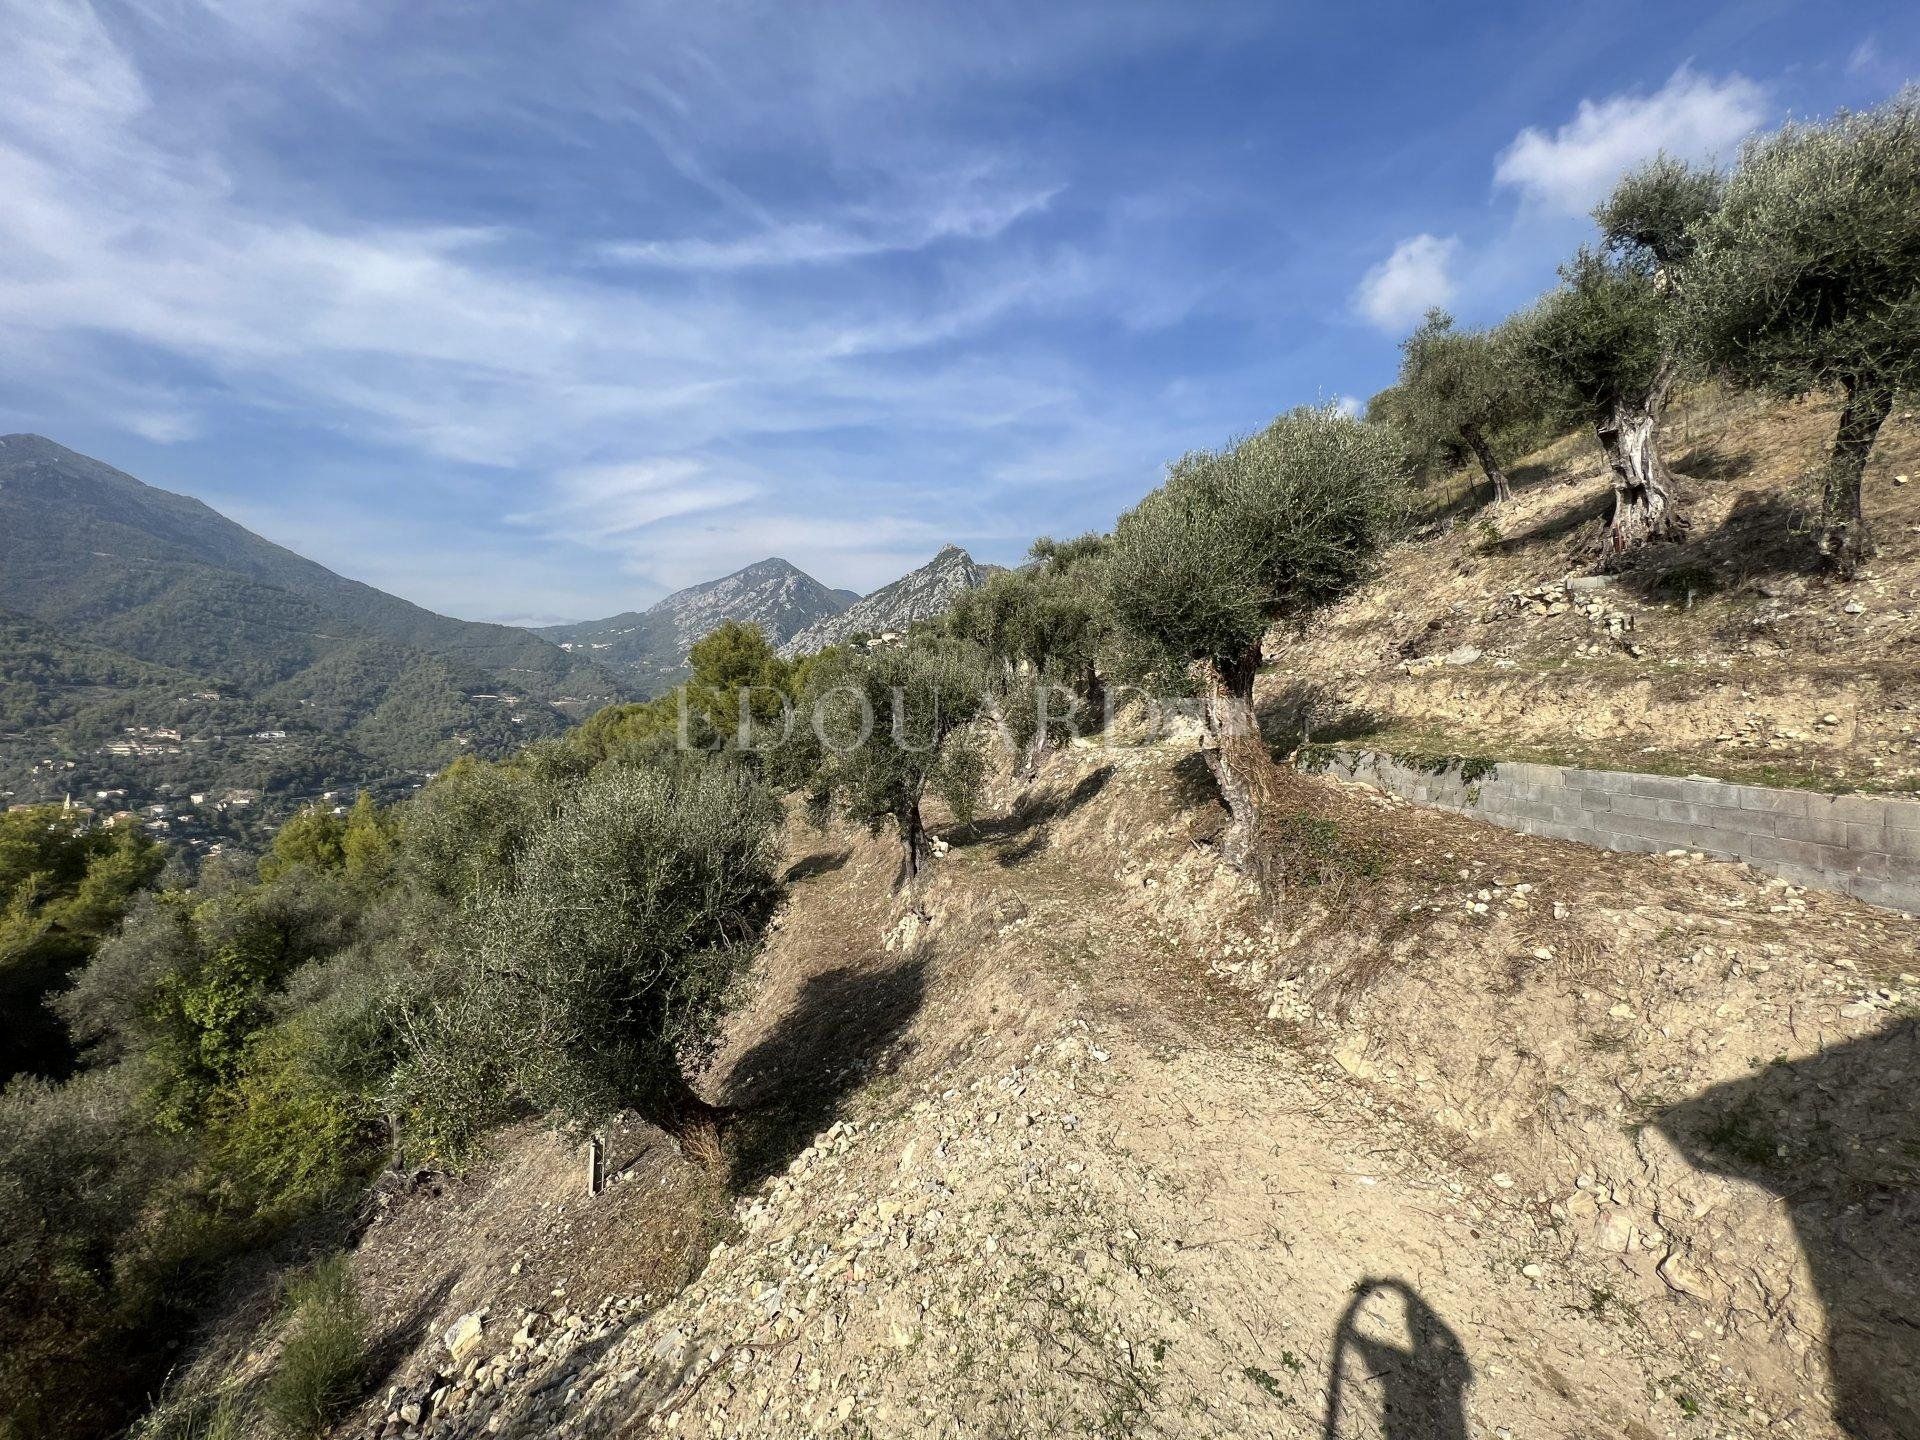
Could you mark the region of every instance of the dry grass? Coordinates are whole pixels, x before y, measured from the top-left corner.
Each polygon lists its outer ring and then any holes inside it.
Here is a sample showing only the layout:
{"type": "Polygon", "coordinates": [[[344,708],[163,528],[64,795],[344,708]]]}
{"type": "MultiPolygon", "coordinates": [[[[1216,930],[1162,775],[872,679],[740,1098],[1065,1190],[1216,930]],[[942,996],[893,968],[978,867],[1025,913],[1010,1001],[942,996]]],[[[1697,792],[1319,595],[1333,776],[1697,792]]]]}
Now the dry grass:
{"type": "Polygon", "coordinates": [[[1831,584],[1816,572],[1804,484],[1830,442],[1836,412],[1825,399],[1783,407],[1706,388],[1673,411],[1665,440],[1693,522],[1685,544],[1653,547],[1595,597],[1633,623],[1620,638],[1573,606],[1552,617],[1516,612],[1508,596],[1596,569],[1590,540],[1610,494],[1595,448],[1583,437],[1568,437],[1516,466],[1516,501],[1498,511],[1466,511],[1457,491],[1437,490],[1415,538],[1391,551],[1381,577],[1319,622],[1305,640],[1275,640],[1276,667],[1260,682],[1264,717],[1283,748],[1296,740],[1305,713],[1317,740],[1357,739],[1448,753],[1546,759],[1834,788],[1902,789],[1920,787],[1920,421],[1904,410],[1888,422],[1866,480],[1866,506],[1881,552],[1855,585],[1831,584]],[[1434,662],[1465,646],[1483,653],[1465,666],[1434,662]]]}

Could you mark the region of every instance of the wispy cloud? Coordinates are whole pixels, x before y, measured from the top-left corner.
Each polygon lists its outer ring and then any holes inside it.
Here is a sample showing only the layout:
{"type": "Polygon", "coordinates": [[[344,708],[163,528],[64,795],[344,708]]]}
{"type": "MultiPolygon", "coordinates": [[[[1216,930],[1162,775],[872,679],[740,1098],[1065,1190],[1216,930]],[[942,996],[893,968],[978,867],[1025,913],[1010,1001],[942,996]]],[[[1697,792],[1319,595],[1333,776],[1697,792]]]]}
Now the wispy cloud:
{"type": "Polygon", "coordinates": [[[1495,184],[1517,188],[1529,202],[1569,215],[1583,215],[1603,197],[1622,173],[1659,152],[1695,160],[1727,155],[1766,118],[1766,94],[1760,85],[1736,72],[1718,80],[1683,65],[1656,92],[1617,94],[1601,100],[1582,99],[1573,119],[1550,134],[1534,126],[1521,131],[1496,161],[1495,184]]]}
{"type": "Polygon", "coordinates": [[[940,201],[921,209],[908,204],[862,206],[860,213],[832,221],[804,220],[781,223],[735,238],[605,242],[597,252],[606,261],[671,269],[722,271],[800,265],[821,265],[882,255],[918,252],[945,241],[992,240],[1022,218],[1043,210],[1060,190],[1056,187],[940,201]]]}
{"type": "Polygon", "coordinates": [[[738,505],[762,495],[764,487],[751,480],[715,475],[705,463],[692,458],[672,457],[576,470],[557,477],[555,503],[539,511],[509,516],[510,521],[541,526],[551,535],[594,541],[631,534],[672,518],[738,505]]]}
{"type": "Polygon", "coordinates": [[[1400,242],[1389,256],[1366,273],[1355,294],[1355,307],[1373,324],[1389,331],[1401,329],[1420,318],[1430,307],[1447,305],[1455,293],[1451,267],[1459,241],[1423,233],[1400,242]]]}

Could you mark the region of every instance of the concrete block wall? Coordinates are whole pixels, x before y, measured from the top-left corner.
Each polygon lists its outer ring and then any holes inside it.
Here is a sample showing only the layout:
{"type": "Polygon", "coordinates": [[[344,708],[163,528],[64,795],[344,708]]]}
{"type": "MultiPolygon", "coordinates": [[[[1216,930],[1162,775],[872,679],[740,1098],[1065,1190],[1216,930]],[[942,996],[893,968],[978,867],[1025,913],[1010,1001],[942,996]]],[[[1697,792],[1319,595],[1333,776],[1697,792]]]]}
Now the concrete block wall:
{"type": "Polygon", "coordinates": [[[1657,853],[1679,848],[1743,862],[1807,886],[1846,891],[1880,905],[1920,914],[1920,799],[1824,794],[1719,781],[1502,761],[1469,779],[1458,760],[1439,770],[1422,769],[1376,751],[1336,751],[1328,772],[1365,782],[1413,801],[1477,816],[1504,828],[1632,853],[1657,853]]]}

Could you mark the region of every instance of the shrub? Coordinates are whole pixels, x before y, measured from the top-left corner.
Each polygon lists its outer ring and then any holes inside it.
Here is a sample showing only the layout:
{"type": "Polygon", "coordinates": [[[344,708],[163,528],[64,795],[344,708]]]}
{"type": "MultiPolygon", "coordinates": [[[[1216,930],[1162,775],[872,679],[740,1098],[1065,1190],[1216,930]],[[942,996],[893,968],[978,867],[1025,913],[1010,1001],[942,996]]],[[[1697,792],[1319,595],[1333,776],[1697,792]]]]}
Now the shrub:
{"type": "Polygon", "coordinates": [[[133,829],[81,830],[57,807],[47,806],[0,814],[0,1011],[7,1019],[0,1031],[0,1083],[18,1072],[54,1077],[68,1072],[74,1058],[71,1037],[44,1004],[114,931],[137,893],[153,882],[164,862],[163,848],[133,829]]]}
{"type": "Polygon", "coordinates": [[[151,1300],[137,1217],[155,1192],[161,1153],[134,1120],[132,1103],[121,1076],[82,1075],[63,1086],[20,1080],[0,1094],[0,1438],[102,1430],[121,1421],[123,1404],[151,1356],[138,1326],[151,1300]]]}
{"type": "Polygon", "coordinates": [[[429,988],[403,1015],[404,1060],[398,1080],[422,1144],[435,1152],[457,1154],[469,1148],[484,1128],[520,1112],[549,1112],[582,1124],[631,1105],[677,1133],[698,1106],[680,1073],[681,1056],[706,1044],[721,994],[759,934],[775,887],[775,830],[783,813],[771,793],[742,768],[693,761],[669,768],[602,767],[567,795],[565,804],[540,799],[527,808],[538,817],[515,846],[510,873],[475,894],[430,958],[429,988]]]}
{"type": "Polygon", "coordinates": [[[320,1009],[299,1012],[290,1020],[259,1033],[249,1045],[235,1082],[214,1094],[208,1109],[206,1148],[210,1168],[229,1205],[247,1213],[298,1213],[338,1195],[373,1166],[380,1132],[378,1109],[338,1071],[339,1058],[352,1055],[356,1038],[350,1031],[379,1026],[377,1014],[320,1009]]]}
{"type": "Polygon", "coordinates": [[[279,1359],[262,1393],[266,1413],[283,1432],[294,1437],[316,1436],[326,1429],[358,1398],[367,1368],[368,1326],[354,1281],[343,1255],[316,1263],[288,1286],[285,1300],[286,1334],[279,1359]]]}

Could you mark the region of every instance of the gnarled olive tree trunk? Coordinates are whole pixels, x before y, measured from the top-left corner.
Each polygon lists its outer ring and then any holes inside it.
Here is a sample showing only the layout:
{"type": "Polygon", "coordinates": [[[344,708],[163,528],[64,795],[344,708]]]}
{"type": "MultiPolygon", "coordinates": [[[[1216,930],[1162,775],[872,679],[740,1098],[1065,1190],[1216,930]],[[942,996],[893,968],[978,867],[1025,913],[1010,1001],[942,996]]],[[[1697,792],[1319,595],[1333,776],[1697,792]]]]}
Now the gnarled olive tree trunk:
{"type": "Polygon", "coordinates": [[[1280,773],[1260,733],[1253,705],[1254,680],[1261,661],[1261,648],[1257,642],[1239,656],[1202,663],[1196,668],[1202,691],[1203,719],[1209,744],[1204,755],[1232,818],[1221,844],[1222,855],[1231,863],[1242,868],[1251,860],[1262,814],[1270,812],[1280,773]]]}
{"type": "Polygon", "coordinates": [[[1852,579],[1861,560],[1874,553],[1864,517],[1861,492],[1864,469],[1879,432],[1892,407],[1894,396],[1890,386],[1849,377],[1845,384],[1845,402],[1824,479],[1822,529],[1820,549],[1826,567],[1841,578],[1852,579]]]}
{"type": "Polygon", "coordinates": [[[1671,361],[1664,366],[1645,396],[1620,400],[1595,427],[1611,473],[1615,503],[1602,547],[1610,558],[1622,555],[1651,541],[1677,538],[1684,527],[1678,508],[1674,485],[1658,449],[1658,428],[1677,372],[1671,361]]]}
{"type": "Polygon", "coordinates": [[[682,1077],[674,1076],[669,1082],[657,1120],[662,1129],[672,1138],[683,1157],[698,1168],[711,1171],[718,1170],[725,1161],[721,1138],[723,1130],[735,1117],[735,1110],[706,1102],[682,1077]]]}
{"type": "Polygon", "coordinates": [[[906,805],[896,817],[904,852],[903,873],[904,881],[911,885],[918,877],[924,860],[927,847],[927,837],[921,811],[920,800],[916,797],[906,805]]]}
{"type": "Polygon", "coordinates": [[[1505,503],[1512,498],[1508,479],[1495,457],[1491,448],[1478,426],[1470,424],[1461,427],[1461,436],[1481,465],[1494,492],[1493,504],[1505,503]]]}

